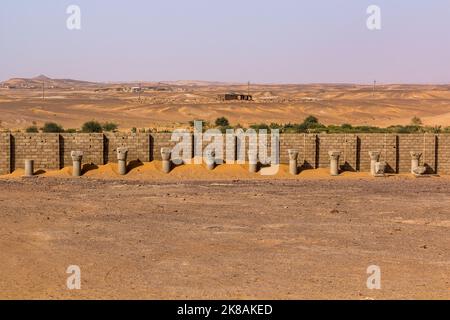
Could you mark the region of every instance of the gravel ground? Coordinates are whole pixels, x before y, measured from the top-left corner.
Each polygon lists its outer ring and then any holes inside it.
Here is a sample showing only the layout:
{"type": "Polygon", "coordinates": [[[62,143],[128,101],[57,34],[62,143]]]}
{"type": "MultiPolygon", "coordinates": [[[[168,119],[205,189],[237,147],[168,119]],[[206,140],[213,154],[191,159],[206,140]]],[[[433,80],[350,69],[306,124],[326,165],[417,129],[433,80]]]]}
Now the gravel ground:
{"type": "Polygon", "coordinates": [[[197,181],[169,182],[80,179],[37,178],[0,180],[0,298],[67,299],[91,298],[160,299],[318,299],[398,299],[450,299],[450,197],[449,180],[440,178],[367,180],[357,179],[246,181],[197,181]],[[367,269],[371,264],[381,267],[381,290],[371,290],[366,287],[367,269]],[[68,265],[78,265],[81,270],[81,290],[68,290],[66,285],[68,265]]]}

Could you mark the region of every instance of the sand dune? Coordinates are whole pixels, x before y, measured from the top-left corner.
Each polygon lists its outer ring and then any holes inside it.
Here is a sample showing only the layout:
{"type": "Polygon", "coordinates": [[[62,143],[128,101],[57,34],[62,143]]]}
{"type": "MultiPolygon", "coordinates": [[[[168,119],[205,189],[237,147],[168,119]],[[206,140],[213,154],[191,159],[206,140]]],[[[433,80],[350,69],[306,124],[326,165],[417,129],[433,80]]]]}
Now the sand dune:
{"type": "Polygon", "coordinates": [[[54,89],[47,88],[45,101],[40,89],[14,89],[0,88],[0,124],[2,129],[22,129],[35,123],[41,125],[47,121],[55,121],[67,128],[78,128],[86,121],[94,119],[101,121],[115,121],[124,131],[133,127],[142,128],[170,128],[197,119],[213,121],[218,117],[225,116],[234,124],[248,125],[256,123],[272,123],[301,122],[307,115],[316,115],[324,124],[335,124],[350,123],[356,125],[368,125],[385,126],[397,124],[408,124],[413,116],[418,116],[428,125],[450,126],[450,85],[379,85],[374,92],[371,86],[357,85],[322,85],[318,84],[304,85],[252,85],[250,91],[254,98],[253,102],[222,102],[217,99],[217,95],[232,92],[247,93],[247,85],[227,85],[221,84],[209,85],[205,83],[201,85],[166,85],[162,91],[148,89],[143,92],[139,102],[137,93],[113,91],[118,85],[98,92],[98,87],[82,86],[71,89],[62,88],[54,89]]]}

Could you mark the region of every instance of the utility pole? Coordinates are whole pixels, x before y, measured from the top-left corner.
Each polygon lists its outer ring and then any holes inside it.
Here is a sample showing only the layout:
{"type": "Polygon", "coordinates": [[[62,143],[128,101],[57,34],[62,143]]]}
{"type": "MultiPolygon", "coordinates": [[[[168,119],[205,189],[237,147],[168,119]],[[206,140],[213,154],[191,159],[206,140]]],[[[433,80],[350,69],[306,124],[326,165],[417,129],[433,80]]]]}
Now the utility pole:
{"type": "Polygon", "coordinates": [[[45,83],[46,82],[42,81],[42,99],[45,100],[45,83]]]}
{"type": "Polygon", "coordinates": [[[248,96],[250,96],[250,81],[248,81],[248,96]]]}
{"type": "Polygon", "coordinates": [[[376,80],[374,80],[373,85],[373,98],[375,96],[375,92],[376,80]]]}
{"type": "Polygon", "coordinates": [[[141,90],[142,86],[141,88],[141,83],[139,83],[139,98],[138,98],[140,103],[141,100],[141,90]]]}

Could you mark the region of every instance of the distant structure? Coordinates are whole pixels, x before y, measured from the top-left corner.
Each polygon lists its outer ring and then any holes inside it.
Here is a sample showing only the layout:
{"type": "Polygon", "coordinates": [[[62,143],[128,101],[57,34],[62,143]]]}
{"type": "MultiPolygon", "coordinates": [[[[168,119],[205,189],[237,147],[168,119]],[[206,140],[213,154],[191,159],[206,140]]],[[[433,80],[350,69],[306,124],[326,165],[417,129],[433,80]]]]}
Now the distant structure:
{"type": "Polygon", "coordinates": [[[230,101],[235,100],[248,101],[252,101],[253,99],[253,97],[251,95],[247,94],[229,93],[225,93],[227,94],[219,95],[218,94],[218,99],[222,101],[230,101]]]}

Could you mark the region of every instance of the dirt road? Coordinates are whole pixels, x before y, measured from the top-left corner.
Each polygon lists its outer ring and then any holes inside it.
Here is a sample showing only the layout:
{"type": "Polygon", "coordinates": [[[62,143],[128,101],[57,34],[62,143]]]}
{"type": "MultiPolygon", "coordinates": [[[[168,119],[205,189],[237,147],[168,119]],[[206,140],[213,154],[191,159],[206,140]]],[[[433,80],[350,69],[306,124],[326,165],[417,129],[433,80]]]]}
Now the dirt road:
{"type": "Polygon", "coordinates": [[[450,197],[449,180],[440,178],[377,180],[355,179],[284,181],[214,181],[180,182],[130,181],[38,177],[29,179],[0,180],[0,298],[34,298],[67,299],[87,298],[212,299],[221,298],[292,299],[443,298],[450,299],[450,197]],[[370,290],[366,288],[367,267],[374,264],[381,268],[381,290],[370,290]],[[68,290],[66,285],[68,265],[78,265],[81,270],[81,290],[68,290]]]}

